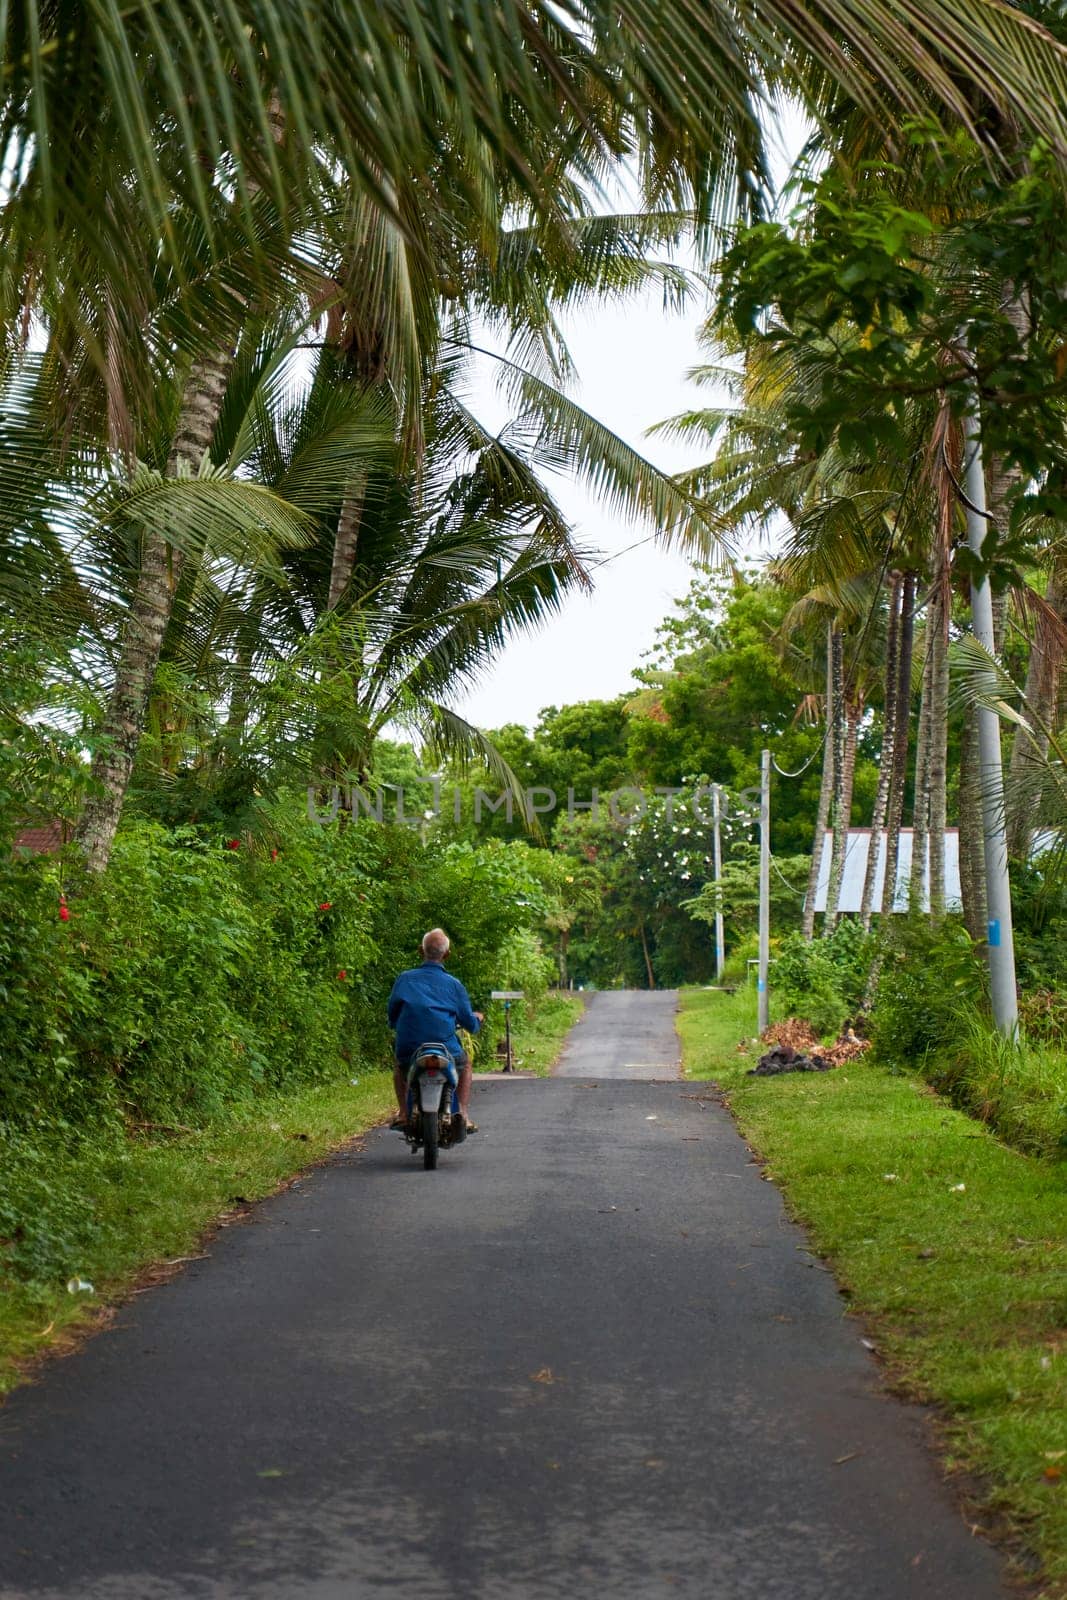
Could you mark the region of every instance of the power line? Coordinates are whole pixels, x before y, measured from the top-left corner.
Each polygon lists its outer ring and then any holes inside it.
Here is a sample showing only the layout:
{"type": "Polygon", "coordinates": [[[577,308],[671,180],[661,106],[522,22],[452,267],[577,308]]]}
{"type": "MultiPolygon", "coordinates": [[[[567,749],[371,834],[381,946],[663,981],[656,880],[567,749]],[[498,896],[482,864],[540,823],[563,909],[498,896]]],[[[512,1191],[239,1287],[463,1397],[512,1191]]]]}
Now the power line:
{"type": "Polygon", "coordinates": [[[770,858],[770,865],[777,874],[781,881],[785,886],[793,895],[802,900],[806,897],[807,889],[798,890],[795,885],[790,882],[782,871],[773,855],[770,858]]]}

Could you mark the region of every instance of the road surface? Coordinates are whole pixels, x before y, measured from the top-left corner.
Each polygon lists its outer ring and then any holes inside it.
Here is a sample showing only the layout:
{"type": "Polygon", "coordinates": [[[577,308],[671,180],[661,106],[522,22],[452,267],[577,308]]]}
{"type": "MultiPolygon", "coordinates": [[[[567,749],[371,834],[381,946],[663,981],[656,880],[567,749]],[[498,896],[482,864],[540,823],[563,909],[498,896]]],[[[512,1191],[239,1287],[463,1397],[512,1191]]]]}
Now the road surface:
{"type": "Polygon", "coordinates": [[[587,997],[585,1015],[572,1030],[556,1068],[556,1076],[580,1078],[609,1074],[613,1077],[641,1080],[676,1079],[680,1073],[680,1046],[675,1026],[678,992],[671,990],[652,991],[603,991],[587,997]]]}
{"type": "Polygon", "coordinates": [[[568,1058],[588,1076],[487,1083],[475,1089],[481,1133],[427,1175],[395,1134],[380,1130],[213,1239],[210,1257],[122,1309],[114,1327],[13,1396],[0,1415],[0,1597],[10,1600],[672,1600],[990,1600],[1005,1596],[997,1556],[968,1530],[931,1463],[922,1415],[888,1398],[838,1294],[706,1086],[633,1074],[643,1056],[619,1040],[639,1036],[651,1074],[674,1061],[668,996],[597,997],[568,1058]]]}

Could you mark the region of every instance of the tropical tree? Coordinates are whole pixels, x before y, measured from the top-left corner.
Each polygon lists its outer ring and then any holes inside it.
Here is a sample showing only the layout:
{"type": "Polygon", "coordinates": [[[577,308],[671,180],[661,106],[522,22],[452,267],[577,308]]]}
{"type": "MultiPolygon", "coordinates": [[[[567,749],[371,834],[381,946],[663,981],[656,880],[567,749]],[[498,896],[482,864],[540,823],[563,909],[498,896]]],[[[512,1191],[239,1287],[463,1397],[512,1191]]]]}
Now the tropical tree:
{"type": "MultiPolygon", "coordinates": [[[[757,107],[764,83],[804,88],[831,79],[866,108],[931,100],[972,125],[971,83],[996,83],[997,106],[1028,122],[1035,103],[1058,150],[1063,62],[1053,42],[1031,23],[984,0],[965,14],[950,0],[937,6],[937,35],[915,34],[889,0],[867,0],[862,19],[836,14],[831,30],[786,8],[692,18],[630,0],[619,10],[467,6],[462,13],[407,0],[372,14],[332,5],[314,19],[283,4],[186,14],[178,4],[99,15],[76,4],[44,10],[32,2],[7,16],[0,79],[7,189],[0,219],[5,258],[0,324],[11,345],[36,313],[56,343],[95,368],[108,447],[142,461],[150,432],[168,437],[164,476],[195,476],[212,456],[243,326],[313,297],[309,276],[326,286],[317,303],[338,308],[332,335],[356,385],[405,382],[398,399],[417,397],[436,352],[422,334],[443,302],[468,307],[484,263],[493,272],[502,217],[519,205],[545,240],[560,241],[610,163],[628,159],[656,204],[685,205],[701,228],[732,205],[751,212],[765,183],[757,107]],[[330,218],[342,215],[348,230],[338,269],[328,272],[330,218]],[[685,32],[686,78],[665,70],[685,32]]],[[[104,864],[116,828],[185,557],[160,528],[145,534],[79,837],[92,866],[104,864]]],[[[359,533],[364,488],[357,473],[340,507],[334,541],[333,604],[341,597],[359,533]]],[[[556,432],[574,418],[555,390],[556,432]]],[[[544,379],[528,370],[518,380],[531,397],[544,379]]],[[[417,447],[417,420],[405,436],[417,447]]]]}
{"type": "Polygon", "coordinates": [[[73,0],[49,8],[29,0],[6,13],[2,45],[5,172],[15,175],[3,239],[11,284],[52,275],[57,250],[76,234],[100,263],[120,263],[130,250],[130,222],[149,222],[151,235],[173,250],[175,206],[218,238],[235,218],[254,240],[257,193],[294,220],[319,190],[328,160],[388,210],[397,210],[393,186],[406,172],[426,170],[426,151],[454,144],[470,160],[470,198],[505,172],[542,214],[553,215],[560,176],[570,166],[586,179],[599,176],[606,159],[629,155],[661,192],[691,192],[704,216],[739,179],[745,191],[763,178],[758,106],[769,83],[817,100],[841,91],[872,116],[930,103],[970,128],[983,125],[975,106],[986,101],[1064,149],[1063,62],[1050,37],[1030,17],[984,0],[939,0],[917,17],[894,0],[870,0],[855,9],[744,5],[701,13],[645,0],[567,8],[478,0],[461,8],[410,0],[371,10],[332,4],[309,13],[282,0],[189,11],[176,0],[148,8],[96,11],[73,0]],[[558,140],[556,162],[542,162],[547,138],[558,140]],[[285,138],[273,139],[273,107],[284,123],[285,138]],[[226,187],[237,204],[219,204],[226,187]]]}

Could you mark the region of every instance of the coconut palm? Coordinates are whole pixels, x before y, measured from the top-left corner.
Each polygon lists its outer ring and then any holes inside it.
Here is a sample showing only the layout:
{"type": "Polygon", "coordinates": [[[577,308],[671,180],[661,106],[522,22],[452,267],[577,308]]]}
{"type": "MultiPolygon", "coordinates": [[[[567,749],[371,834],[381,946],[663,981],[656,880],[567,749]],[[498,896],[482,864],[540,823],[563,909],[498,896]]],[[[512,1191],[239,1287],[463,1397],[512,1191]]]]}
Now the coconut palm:
{"type": "Polygon", "coordinates": [[[319,352],[311,382],[293,377],[292,338],[277,328],[245,342],[214,440],[228,474],[262,484],[310,530],[307,546],[284,557],[281,574],[207,549],[185,563],[175,595],[146,721],[150,735],[141,764],[141,784],[182,771],[184,788],[224,789],[231,798],[264,781],[268,750],[276,774],[365,776],[375,740],[389,722],[404,721],[442,750],[460,749],[494,761],[493,751],[450,708],[452,693],[481,669],[512,630],[538,625],[570,586],[588,581],[565,521],[538,473],[570,468],[594,480],[629,515],[645,515],[659,531],[678,526],[691,541],[713,537],[695,502],[637,453],[532,372],[504,359],[501,364],[522,394],[511,422],[497,435],[485,429],[461,398],[466,355],[454,340],[452,354],[427,378],[420,410],[423,443],[417,459],[405,449],[396,405],[382,388],[335,381],[346,354],[330,342],[319,352]],[[361,504],[350,572],[340,595],[335,590],[338,524],[354,481],[361,483],[361,504]]]}
{"type": "MultiPolygon", "coordinates": [[[[403,0],[379,9],[331,5],[309,14],[280,3],[189,11],[174,0],[147,8],[91,10],[72,0],[47,9],[31,0],[6,14],[0,82],[7,190],[0,218],[6,268],[0,283],[0,325],[9,344],[36,310],[76,331],[103,378],[109,422],[132,411],[129,385],[154,368],[129,354],[149,343],[161,356],[178,408],[165,470],[170,477],[194,475],[209,458],[238,343],[233,324],[277,310],[277,258],[305,259],[309,225],[337,211],[339,190],[353,189],[378,238],[396,230],[425,263],[445,240],[460,239],[476,255],[492,255],[503,207],[521,199],[547,237],[564,232],[575,189],[598,182],[610,162],[629,158],[649,196],[690,204],[701,225],[734,200],[749,208],[765,181],[756,105],[764,82],[810,89],[813,79],[836,81],[862,105],[939,103],[970,123],[974,82],[995,83],[998,102],[1031,121],[1030,106],[1042,105],[1041,126],[1060,143],[1062,59],[1047,35],[989,1],[942,0],[917,31],[894,0],[874,0],[824,19],[786,7],[692,13],[639,0],[579,8],[465,5],[460,13],[436,0],[403,0]],[[171,279],[184,328],[176,344],[159,336],[160,279],[171,279]],[[224,314],[203,316],[203,282],[210,281],[224,314]],[[454,181],[436,182],[443,163],[454,181]]],[[[107,861],[184,558],[162,532],[146,537],[96,764],[97,789],[78,833],[91,864],[107,861]]],[[[356,480],[338,518],[333,594],[339,598],[356,541],[362,486],[356,480]]],[[[418,295],[408,295],[392,333],[399,347],[419,312],[418,295]]],[[[139,452],[145,425],[136,416],[117,430],[130,454],[139,452]]],[[[376,285],[363,271],[349,305],[376,285]]],[[[372,324],[370,355],[390,328],[372,324]]]]}
{"type": "Polygon", "coordinates": [[[1047,33],[1025,15],[987,0],[935,0],[918,11],[901,0],[862,0],[854,6],[713,5],[696,12],[671,0],[589,0],[577,7],[478,0],[458,8],[441,0],[400,0],[375,8],[328,4],[310,12],[282,1],[189,9],[176,0],[128,8],[25,0],[5,13],[2,86],[4,163],[19,203],[8,210],[2,243],[12,279],[24,281],[35,255],[40,276],[64,231],[82,233],[100,260],[126,254],[131,205],[166,247],[175,204],[228,234],[217,202],[222,188],[232,191],[238,216],[254,236],[255,191],[264,191],[284,214],[314,194],[329,162],[389,208],[397,175],[424,167],[427,149],[453,144],[469,153],[472,192],[504,170],[542,214],[552,215],[560,172],[576,163],[585,179],[598,177],[606,159],[629,155],[659,193],[691,193],[705,214],[741,177],[743,189],[763,181],[758,106],[767,83],[824,103],[831,84],[883,121],[930,104],[971,126],[983,122],[977,105],[988,102],[1067,149],[1062,58],[1047,33]],[[286,139],[272,139],[272,106],[284,117],[286,139]],[[557,140],[555,163],[540,160],[548,136],[557,140]]]}
{"type": "Polygon", "coordinates": [[[572,585],[587,581],[565,521],[521,451],[480,428],[441,374],[423,409],[424,450],[418,463],[405,465],[394,443],[388,456],[365,451],[357,462],[364,486],[357,552],[342,598],[330,594],[336,526],[356,462],[338,441],[361,432],[380,399],[331,381],[335,354],[328,350],[309,389],[253,409],[239,443],[245,469],[303,512],[314,530],[307,545],[286,555],[283,584],[251,570],[227,582],[223,572],[202,583],[172,620],[163,662],[178,664],[189,682],[215,685],[217,713],[214,736],[194,753],[206,788],[218,780],[234,805],[237,785],[281,781],[297,772],[311,780],[366,782],[376,738],[390,724],[410,727],[441,752],[494,756],[488,744],[447,702],[480,669],[512,630],[538,625],[572,585]]]}
{"type": "MultiPolygon", "coordinates": [[[[421,406],[446,327],[451,346],[468,344],[470,317],[477,311],[508,324],[513,340],[541,353],[551,372],[566,367],[566,353],[553,321],[557,309],[581,295],[625,292],[657,275],[672,294],[684,293],[685,274],[642,254],[646,247],[676,238],[685,220],[675,213],[651,212],[622,218],[573,216],[565,233],[532,239],[529,227],[500,228],[498,219],[439,202],[457,189],[452,162],[442,159],[435,173],[435,203],[422,205],[419,228],[434,250],[418,250],[408,229],[358,194],[302,239],[298,256],[287,258],[277,231],[266,236],[277,262],[275,319],[295,337],[309,318],[325,322],[325,338],[332,351],[331,382],[388,395],[407,462],[422,450],[421,406]],[[491,225],[500,229],[489,244],[478,233],[491,225]]],[[[248,386],[281,357],[258,339],[263,317],[251,264],[243,279],[238,249],[221,284],[207,274],[194,292],[176,292],[162,304],[156,344],[179,349],[191,326],[206,333],[196,357],[156,384],[154,403],[177,387],[181,395],[176,433],[165,451],[166,472],[187,473],[200,445],[217,460],[225,458],[226,408],[241,414],[248,386]],[[243,319],[224,336],[227,308],[243,319]]],[[[78,838],[91,866],[105,865],[135,760],[142,718],[173,605],[181,592],[184,555],[160,537],[146,541],[94,766],[96,788],[79,824],[78,838]]],[[[589,444],[589,421],[535,370],[510,361],[511,378],[530,392],[522,404],[529,417],[540,407],[560,449],[566,435],[589,444]]],[[[334,532],[329,604],[336,607],[352,579],[366,487],[358,470],[340,504],[334,532]]],[[[640,481],[630,474],[628,496],[659,515],[661,528],[669,531],[688,502],[670,481],[646,466],[640,481]]],[[[604,432],[592,449],[608,480],[616,470],[612,454],[618,444],[604,432]]],[[[412,180],[397,197],[407,214],[418,209],[419,186],[412,180]]],[[[170,419],[164,406],[155,449],[170,419]]],[[[66,318],[58,326],[68,337],[73,325],[66,318]]]]}
{"type": "Polygon", "coordinates": [[[851,789],[860,721],[875,691],[871,678],[872,657],[886,663],[884,741],[862,913],[869,918],[883,829],[887,820],[887,891],[890,905],[903,810],[911,700],[910,683],[914,576],[890,583],[888,618],[883,626],[881,593],[889,568],[903,561],[913,568],[921,558],[923,508],[909,492],[911,473],[901,474],[895,459],[857,460],[832,441],[820,454],[803,447],[790,421],[790,406],[821,387],[830,364],[830,351],[814,348],[801,361],[759,345],[747,352],[743,376],[715,367],[698,368],[700,382],[726,384],[741,403],[687,414],[664,426],[685,436],[710,438],[719,445],[712,460],[680,477],[686,488],[700,493],[729,535],[773,532],[784,546],[774,574],[799,599],[790,617],[790,630],[818,616],[817,639],[826,641],[825,667],[812,665],[805,687],[814,694],[825,679],[823,777],[803,923],[804,933],[811,938],[826,826],[833,819],[833,841],[826,927],[831,930],[837,911],[851,808],[851,789]],[[902,620],[898,607],[903,595],[908,601],[902,620]]]}

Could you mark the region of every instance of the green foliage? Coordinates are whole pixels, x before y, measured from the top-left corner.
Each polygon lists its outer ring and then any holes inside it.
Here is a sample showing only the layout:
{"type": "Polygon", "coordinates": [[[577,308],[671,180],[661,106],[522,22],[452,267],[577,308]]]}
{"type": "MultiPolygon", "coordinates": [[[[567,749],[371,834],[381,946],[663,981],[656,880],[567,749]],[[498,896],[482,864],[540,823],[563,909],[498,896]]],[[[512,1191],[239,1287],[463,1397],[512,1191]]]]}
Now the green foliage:
{"type": "MultiPolygon", "coordinates": [[[[807,369],[811,382],[793,388],[784,411],[803,452],[822,453],[833,443],[842,454],[873,466],[884,451],[903,460],[909,453],[902,426],[907,404],[946,394],[958,416],[971,381],[981,390],[985,447],[1022,467],[1010,528],[991,528],[982,559],[998,583],[1007,583],[1028,557],[1020,529],[1036,515],[1062,517],[1066,504],[1061,488],[1063,351],[1067,316],[1059,290],[1067,269],[1062,231],[1055,228],[1054,156],[1040,143],[1030,150],[1014,182],[993,176],[974,144],[960,130],[947,135],[926,120],[909,126],[910,162],[922,164],[922,183],[911,180],[918,210],[901,206],[902,170],[889,165],[856,173],[842,161],[830,161],[818,178],[803,184],[801,206],[788,224],[767,222],[743,232],[724,260],[719,315],[742,341],[761,343],[807,369]],[[970,348],[960,345],[964,326],[970,348]]],[[[972,558],[962,549],[958,570],[969,571],[972,558]]]]}
{"type": "MultiPolygon", "coordinates": [[[[25,823],[76,817],[88,778],[79,739],[51,723],[41,720],[41,714],[50,712],[55,706],[79,701],[78,695],[58,694],[55,673],[71,669],[66,650],[52,642],[28,642],[20,621],[10,629],[0,617],[0,845],[8,847],[16,830],[25,823]]],[[[0,559],[0,592],[7,575],[0,559]]],[[[82,697],[83,709],[89,697],[82,697]]]]}
{"type": "Polygon", "coordinates": [[[952,922],[938,929],[919,918],[900,920],[884,953],[871,1021],[876,1060],[898,1070],[919,1069],[933,1085],[967,1111],[994,1126],[1000,1136],[1020,1148],[1048,1156],[1067,1152],[1067,1055],[1062,1046],[1063,999],[1054,991],[1038,991],[1022,999],[1023,1033],[1018,1041],[1007,1040],[993,1027],[986,1002],[986,970],[966,933],[952,922]]]}
{"type": "MultiPolygon", "coordinates": [[[[659,632],[653,663],[636,674],[646,686],[630,704],[629,752],[633,770],[651,784],[677,785],[700,773],[738,794],[760,786],[760,751],[770,742],[781,767],[797,770],[819,749],[823,732],[800,715],[806,694],[819,689],[825,677],[784,647],[781,631],[796,597],[765,574],[739,573],[729,578],[704,570],[659,632]]],[[[785,854],[810,851],[819,792],[819,763],[813,762],[801,779],[775,786],[775,849],[785,854]]],[[[873,800],[877,769],[864,751],[857,762],[855,801],[861,811],[873,800]]]]}
{"type": "Polygon", "coordinates": [[[1062,871],[1063,863],[1058,852],[1036,863],[1014,862],[1011,873],[1012,905],[1017,971],[1021,987],[1026,990],[1052,987],[1067,990],[1067,882],[1062,871]]]}
{"type": "Polygon", "coordinates": [[[107,874],[87,876],[70,860],[0,858],[0,1000],[0,1269],[24,1277],[55,1276],[75,1267],[69,1243],[92,1229],[55,1173],[60,1150],[78,1149],[83,1168],[121,1161],[127,1132],[136,1127],[202,1128],[270,1096],[337,1079],[351,1061],[383,1066],[391,1054],[384,1004],[396,973],[419,960],[418,940],[428,926],[442,924],[453,938],[452,968],[484,1009],[492,987],[522,987],[534,1005],[544,993],[553,962],[540,947],[539,931],[557,902],[530,865],[535,853],[526,845],[424,842],[413,829],[368,821],[317,826],[296,799],[284,799],[260,811],[257,831],[232,836],[190,826],[168,831],[157,823],[134,822],[120,833],[107,874]],[[60,918],[62,888],[69,906],[69,921],[60,918]]]}
{"type": "MultiPolygon", "coordinates": [[[[759,844],[740,838],[731,845],[729,855],[723,863],[720,884],[718,890],[713,882],[705,884],[698,895],[681,903],[691,916],[713,927],[717,910],[722,909],[725,929],[733,942],[753,933],[757,927],[759,902],[759,844]]],[[[808,874],[809,860],[802,855],[774,861],[770,882],[770,907],[772,923],[776,931],[798,921],[808,874]]]]}
{"type": "Polygon", "coordinates": [[[928,1057],[951,1041],[958,1030],[961,1010],[983,1006],[986,987],[985,972],[978,954],[966,931],[954,920],[938,926],[923,916],[893,918],[884,937],[885,944],[871,1019],[871,1035],[877,1057],[889,1064],[923,1069],[928,1057]]]}
{"type": "Polygon", "coordinates": [[[793,932],[780,944],[771,967],[770,982],[776,1011],[808,1020],[820,1035],[837,1037],[846,1022],[856,1014],[862,1004],[874,943],[855,919],[842,919],[829,937],[807,941],[799,932],[793,932]]]}

